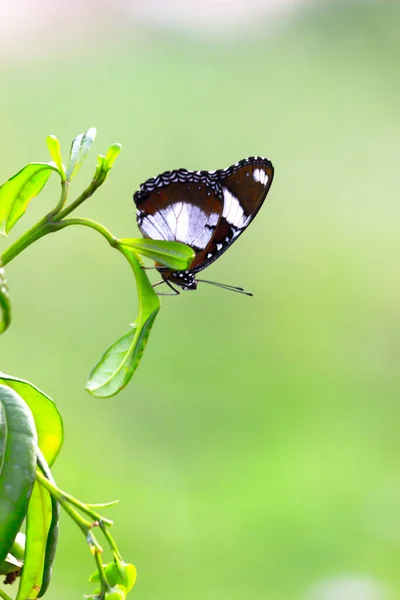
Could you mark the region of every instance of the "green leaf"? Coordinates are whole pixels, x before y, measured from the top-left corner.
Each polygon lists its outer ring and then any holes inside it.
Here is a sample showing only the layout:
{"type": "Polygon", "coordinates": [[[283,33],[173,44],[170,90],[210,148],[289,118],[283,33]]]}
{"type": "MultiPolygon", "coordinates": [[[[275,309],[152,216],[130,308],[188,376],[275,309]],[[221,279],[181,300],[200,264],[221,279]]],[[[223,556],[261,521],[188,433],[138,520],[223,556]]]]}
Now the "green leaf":
{"type": "Polygon", "coordinates": [[[178,242],[168,241],[162,241],[145,238],[130,239],[125,238],[118,241],[122,244],[129,247],[141,255],[154,260],[157,262],[174,270],[184,270],[189,268],[195,256],[193,249],[186,245],[178,242]]]}
{"type": "Polygon", "coordinates": [[[49,151],[52,158],[57,167],[57,168],[62,180],[65,181],[66,177],[65,172],[65,168],[62,162],[60,143],[57,137],[53,135],[49,135],[46,140],[49,151]]]}
{"type": "MultiPolygon", "coordinates": [[[[42,597],[46,593],[50,583],[52,572],[52,568],[58,543],[59,531],[60,506],[58,501],[50,494],[52,516],[51,517],[51,521],[47,532],[47,536],[44,559],[44,563],[42,571],[42,580],[40,586],[40,591],[38,594],[38,598],[42,597]]],[[[53,484],[55,484],[55,482],[48,465],[42,453],[38,449],[38,467],[46,478],[53,484]]]]}
{"type": "Polygon", "coordinates": [[[67,171],[67,180],[70,181],[80,168],[90,150],[91,147],[95,139],[97,131],[95,127],[87,129],[86,133],[79,134],[73,141],[71,147],[67,171]]]}
{"type": "Polygon", "coordinates": [[[34,417],[36,429],[38,437],[38,445],[48,464],[52,465],[61,447],[63,440],[63,425],[60,413],[52,399],[39,389],[29,382],[0,372],[0,382],[8,386],[20,395],[29,407],[34,417]]]}
{"type": "Polygon", "coordinates": [[[9,326],[11,321],[11,306],[9,298],[9,294],[7,282],[5,276],[5,271],[3,267],[0,267],[0,307],[1,311],[0,318],[0,334],[4,332],[9,326]]]}
{"type": "Polygon", "coordinates": [[[59,173],[58,169],[54,163],[30,163],[0,187],[0,235],[7,235],[16,222],[23,216],[30,201],[40,193],[47,181],[52,171],[59,173]]]}
{"type": "Polygon", "coordinates": [[[52,503],[50,494],[43,486],[35,482],[28,508],[26,526],[26,542],[24,564],[21,580],[16,600],[34,600],[38,595],[41,589],[45,559],[47,540],[49,530],[52,518],[52,503]]]}
{"type": "Polygon", "coordinates": [[[115,143],[110,146],[107,152],[105,157],[107,165],[107,168],[110,169],[113,167],[115,161],[119,155],[121,151],[122,147],[122,145],[118,143],[115,143]]]}
{"type": "Polygon", "coordinates": [[[24,533],[20,532],[18,532],[10,551],[11,553],[15,558],[15,559],[23,562],[24,558],[26,539],[26,537],[24,533]]]}
{"type": "Polygon", "coordinates": [[[93,370],[86,385],[86,389],[94,396],[105,398],[116,394],[126,386],[139,364],[153,324],[160,307],[160,301],[151,284],[136,255],[127,247],[120,248],[130,264],[135,275],[138,289],[139,316],[132,329],[110,346],[93,370]]]}
{"type": "Polygon", "coordinates": [[[26,515],[30,496],[35,479],[37,439],[34,421],[30,409],[23,400],[15,391],[4,385],[0,385],[0,395],[2,430],[6,432],[6,436],[2,435],[2,450],[0,478],[0,565],[4,561],[13,543],[26,515]]]}
{"type": "Polygon", "coordinates": [[[109,172],[113,166],[116,159],[120,153],[122,148],[120,144],[116,143],[111,145],[106,154],[106,156],[98,155],[98,162],[96,168],[95,174],[93,180],[99,186],[103,184],[107,177],[109,172]]]}

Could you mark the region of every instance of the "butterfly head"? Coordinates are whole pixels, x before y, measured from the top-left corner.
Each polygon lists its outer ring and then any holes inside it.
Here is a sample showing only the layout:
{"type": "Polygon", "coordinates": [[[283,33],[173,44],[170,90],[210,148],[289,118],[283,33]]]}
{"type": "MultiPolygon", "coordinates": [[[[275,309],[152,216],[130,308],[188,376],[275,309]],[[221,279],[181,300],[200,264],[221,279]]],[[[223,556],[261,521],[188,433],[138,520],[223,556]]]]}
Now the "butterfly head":
{"type": "Polygon", "coordinates": [[[163,278],[173,284],[180,286],[184,290],[197,290],[197,282],[194,273],[190,271],[186,270],[187,271],[176,271],[162,272],[163,278]]]}

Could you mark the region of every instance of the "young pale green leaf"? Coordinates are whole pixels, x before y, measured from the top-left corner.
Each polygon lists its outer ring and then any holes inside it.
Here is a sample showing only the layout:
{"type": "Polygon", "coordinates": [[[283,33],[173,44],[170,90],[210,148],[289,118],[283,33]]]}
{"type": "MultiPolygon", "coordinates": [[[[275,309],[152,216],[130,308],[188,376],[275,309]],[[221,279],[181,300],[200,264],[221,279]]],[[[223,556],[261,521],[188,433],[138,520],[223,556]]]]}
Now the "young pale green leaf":
{"type": "Polygon", "coordinates": [[[51,497],[47,489],[35,481],[29,504],[26,522],[26,542],[24,562],[24,566],[16,600],[34,600],[37,598],[41,588],[44,568],[47,539],[52,517],[52,504],[51,497]]]}
{"type": "Polygon", "coordinates": [[[96,168],[95,174],[93,180],[99,186],[103,184],[107,177],[109,172],[113,166],[116,159],[120,153],[122,148],[120,144],[116,143],[111,146],[107,151],[106,156],[98,155],[98,162],[96,168]]]}
{"type": "Polygon", "coordinates": [[[160,307],[160,301],[151,284],[136,255],[127,247],[120,248],[130,264],[135,274],[138,291],[139,316],[132,329],[109,347],[92,372],[86,385],[86,389],[94,396],[105,398],[116,394],[126,386],[139,364],[153,324],[160,307]]]}
{"type": "Polygon", "coordinates": [[[10,303],[8,287],[5,275],[5,271],[3,267],[0,267],[0,325],[0,334],[6,330],[10,324],[11,320],[11,305],[10,303]]]}
{"type": "Polygon", "coordinates": [[[120,243],[131,248],[141,255],[154,260],[159,263],[174,270],[184,270],[189,268],[195,256],[193,249],[186,245],[178,242],[168,241],[162,241],[145,238],[130,239],[125,238],[119,240],[120,243]]]}
{"type": "Polygon", "coordinates": [[[97,131],[95,127],[90,128],[83,134],[78,135],[73,141],[71,147],[67,171],[67,179],[69,182],[78,171],[85,159],[95,139],[97,131]]]}
{"type": "Polygon", "coordinates": [[[0,187],[0,235],[7,235],[16,222],[23,216],[30,201],[40,193],[47,181],[52,171],[59,173],[58,169],[54,163],[30,163],[0,187]]]}
{"type": "Polygon", "coordinates": [[[57,168],[62,180],[65,181],[66,177],[65,168],[62,162],[60,143],[57,137],[53,135],[49,135],[46,140],[49,151],[52,158],[57,167],[57,168]]]}
{"type": "Polygon", "coordinates": [[[133,343],[136,337],[137,323],[134,328],[120,338],[107,349],[103,356],[90,375],[89,379],[86,386],[89,392],[98,397],[107,397],[122,389],[126,375],[130,366],[133,349],[133,343]]]}
{"type": "Polygon", "coordinates": [[[110,146],[107,152],[105,157],[107,164],[108,169],[111,169],[113,166],[115,161],[119,155],[121,151],[122,147],[120,143],[115,143],[110,146]]]}
{"type": "Polygon", "coordinates": [[[0,565],[5,560],[10,550],[25,517],[35,478],[37,438],[33,416],[28,406],[16,392],[7,386],[0,384],[1,425],[2,433],[0,437],[2,450],[0,477],[0,565]]]}
{"type": "Polygon", "coordinates": [[[60,413],[52,399],[39,389],[27,381],[0,372],[0,383],[8,386],[20,395],[29,407],[34,417],[38,440],[39,447],[49,465],[52,465],[61,447],[63,440],[63,425],[60,413]]]}

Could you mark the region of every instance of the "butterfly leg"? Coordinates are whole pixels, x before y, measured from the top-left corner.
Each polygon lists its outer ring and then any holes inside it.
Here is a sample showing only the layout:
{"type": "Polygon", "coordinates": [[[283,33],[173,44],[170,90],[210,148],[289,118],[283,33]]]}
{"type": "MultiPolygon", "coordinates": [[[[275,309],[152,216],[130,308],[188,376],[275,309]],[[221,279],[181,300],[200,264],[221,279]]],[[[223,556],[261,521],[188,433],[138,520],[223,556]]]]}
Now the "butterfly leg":
{"type": "Polygon", "coordinates": [[[161,284],[166,283],[173,291],[173,293],[166,293],[158,292],[156,293],[160,296],[167,296],[178,295],[180,294],[179,290],[178,290],[174,287],[172,285],[168,280],[164,279],[162,279],[162,280],[152,285],[153,288],[161,284]]]}

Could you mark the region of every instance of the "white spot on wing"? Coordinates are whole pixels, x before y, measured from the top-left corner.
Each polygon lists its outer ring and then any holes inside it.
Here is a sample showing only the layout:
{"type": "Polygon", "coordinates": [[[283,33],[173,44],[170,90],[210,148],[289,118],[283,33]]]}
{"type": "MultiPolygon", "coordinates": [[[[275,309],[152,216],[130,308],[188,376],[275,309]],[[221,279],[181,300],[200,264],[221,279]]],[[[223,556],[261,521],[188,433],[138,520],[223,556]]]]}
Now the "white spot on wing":
{"type": "Polygon", "coordinates": [[[211,213],[208,220],[208,224],[213,227],[216,227],[218,223],[219,219],[219,214],[217,213],[211,213]]]}
{"type": "Polygon", "coordinates": [[[268,176],[266,172],[262,169],[256,168],[253,173],[253,177],[255,181],[260,183],[263,185],[267,185],[268,181],[268,176]]]}
{"type": "Polygon", "coordinates": [[[229,224],[237,228],[244,226],[247,218],[244,214],[243,208],[240,204],[239,200],[232,194],[228,188],[223,188],[224,200],[224,204],[223,215],[229,224]]]}

